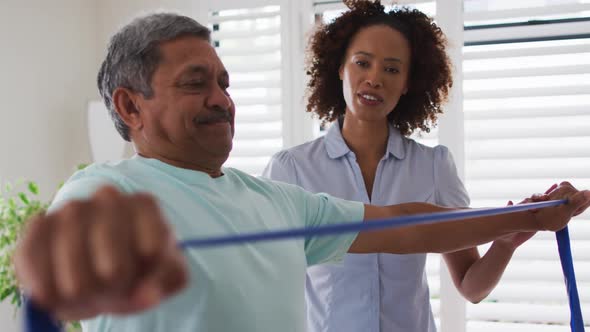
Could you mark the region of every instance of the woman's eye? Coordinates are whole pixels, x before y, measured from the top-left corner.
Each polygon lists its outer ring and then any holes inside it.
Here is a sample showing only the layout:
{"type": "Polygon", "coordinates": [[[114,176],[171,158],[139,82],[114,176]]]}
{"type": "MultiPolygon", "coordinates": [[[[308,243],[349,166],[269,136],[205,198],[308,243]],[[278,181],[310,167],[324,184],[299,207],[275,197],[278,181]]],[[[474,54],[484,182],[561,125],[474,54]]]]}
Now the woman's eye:
{"type": "Polygon", "coordinates": [[[390,68],[386,68],[385,71],[391,73],[399,73],[399,70],[396,68],[388,67],[390,68]]]}
{"type": "Polygon", "coordinates": [[[365,61],[357,60],[359,61],[354,62],[361,67],[364,67],[362,68],[368,67],[368,63],[369,62],[365,61]]]}

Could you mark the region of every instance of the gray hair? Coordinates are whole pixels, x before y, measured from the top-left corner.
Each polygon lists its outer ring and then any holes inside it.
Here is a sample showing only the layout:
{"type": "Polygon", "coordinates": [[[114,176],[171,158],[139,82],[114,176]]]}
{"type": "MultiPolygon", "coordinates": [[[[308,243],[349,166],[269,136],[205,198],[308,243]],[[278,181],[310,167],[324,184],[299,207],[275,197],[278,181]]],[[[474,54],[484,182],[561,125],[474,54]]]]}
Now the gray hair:
{"type": "Polygon", "coordinates": [[[194,36],[210,42],[210,30],[191,18],[171,13],[157,13],[137,18],[124,27],[111,38],[108,48],[108,53],[100,68],[97,79],[98,88],[118,132],[126,141],[130,141],[129,128],[123,121],[116,111],[112,96],[116,88],[124,87],[142,94],[147,98],[153,97],[153,91],[151,85],[151,78],[162,58],[159,48],[160,43],[185,36],[194,36]]]}

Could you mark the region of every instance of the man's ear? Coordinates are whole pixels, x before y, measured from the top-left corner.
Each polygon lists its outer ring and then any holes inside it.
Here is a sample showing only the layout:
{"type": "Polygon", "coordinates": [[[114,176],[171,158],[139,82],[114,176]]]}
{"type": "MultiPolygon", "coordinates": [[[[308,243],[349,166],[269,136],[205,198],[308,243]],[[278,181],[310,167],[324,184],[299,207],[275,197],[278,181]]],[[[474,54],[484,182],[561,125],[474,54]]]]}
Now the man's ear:
{"type": "Polygon", "coordinates": [[[115,108],[115,110],[126,125],[131,129],[138,130],[143,126],[143,122],[141,118],[140,112],[136,102],[138,95],[132,91],[126,88],[119,87],[115,89],[112,97],[115,108]]]}

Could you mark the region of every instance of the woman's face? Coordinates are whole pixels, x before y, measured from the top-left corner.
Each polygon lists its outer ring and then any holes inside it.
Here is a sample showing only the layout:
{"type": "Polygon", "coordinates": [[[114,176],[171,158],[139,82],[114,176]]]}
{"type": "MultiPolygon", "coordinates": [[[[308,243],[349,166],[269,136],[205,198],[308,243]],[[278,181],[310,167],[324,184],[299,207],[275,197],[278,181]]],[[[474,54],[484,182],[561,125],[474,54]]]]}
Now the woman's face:
{"type": "Polygon", "coordinates": [[[343,87],[343,94],[346,104],[346,116],[366,121],[383,121],[396,106],[401,96],[408,91],[408,78],[410,67],[410,46],[405,37],[398,31],[384,25],[377,25],[361,29],[354,35],[348,48],[343,62],[339,70],[339,74],[343,87]]]}

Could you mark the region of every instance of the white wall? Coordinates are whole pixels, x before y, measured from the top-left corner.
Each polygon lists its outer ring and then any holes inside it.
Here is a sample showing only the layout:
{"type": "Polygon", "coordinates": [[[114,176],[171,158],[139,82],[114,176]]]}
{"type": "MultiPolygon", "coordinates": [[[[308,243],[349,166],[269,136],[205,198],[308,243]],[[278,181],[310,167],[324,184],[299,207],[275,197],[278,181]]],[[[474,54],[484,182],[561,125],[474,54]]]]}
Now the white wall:
{"type": "MultiPolygon", "coordinates": [[[[94,0],[0,0],[0,37],[2,41],[0,59],[0,181],[14,180],[18,178],[27,178],[39,182],[45,198],[49,198],[59,183],[68,176],[78,163],[89,161],[90,155],[86,137],[85,114],[87,100],[96,98],[94,84],[97,68],[97,43],[96,10],[94,0]]],[[[12,308],[4,304],[0,308],[0,329],[4,332],[18,331],[12,315],[12,308]]]]}
{"type": "MultiPolygon", "coordinates": [[[[131,0],[127,1],[111,0],[0,0],[0,84],[0,182],[24,178],[38,181],[45,199],[49,199],[58,184],[69,176],[77,164],[91,162],[90,148],[87,136],[86,111],[88,101],[99,99],[95,82],[99,65],[103,58],[108,40],[114,32],[131,18],[139,14],[158,9],[171,10],[198,17],[199,1],[183,0],[131,0]]],[[[22,331],[13,318],[12,308],[6,304],[0,304],[0,330],[4,332],[22,331]]]]}
{"type": "Polygon", "coordinates": [[[37,1],[0,0],[0,39],[2,43],[0,57],[0,180],[11,180],[22,177],[39,181],[43,191],[48,197],[59,182],[66,177],[77,163],[89,161],[88,143],[85,137],[85,113],[87,100],[96,96],[95,89],[97,37],[94,0],[69,0],[37,1]]]}
{"type": "Polygon", "coordinates": [[[99,48],[103,57],[110,36],[122,26],[135,17],[149,12],[165,10],[175,12],[194,17],[198,20],[199,10],[199,3],[203,0],[128,0],[124,1],[116,0],[97,0],[99,41],[99,48]]]}

